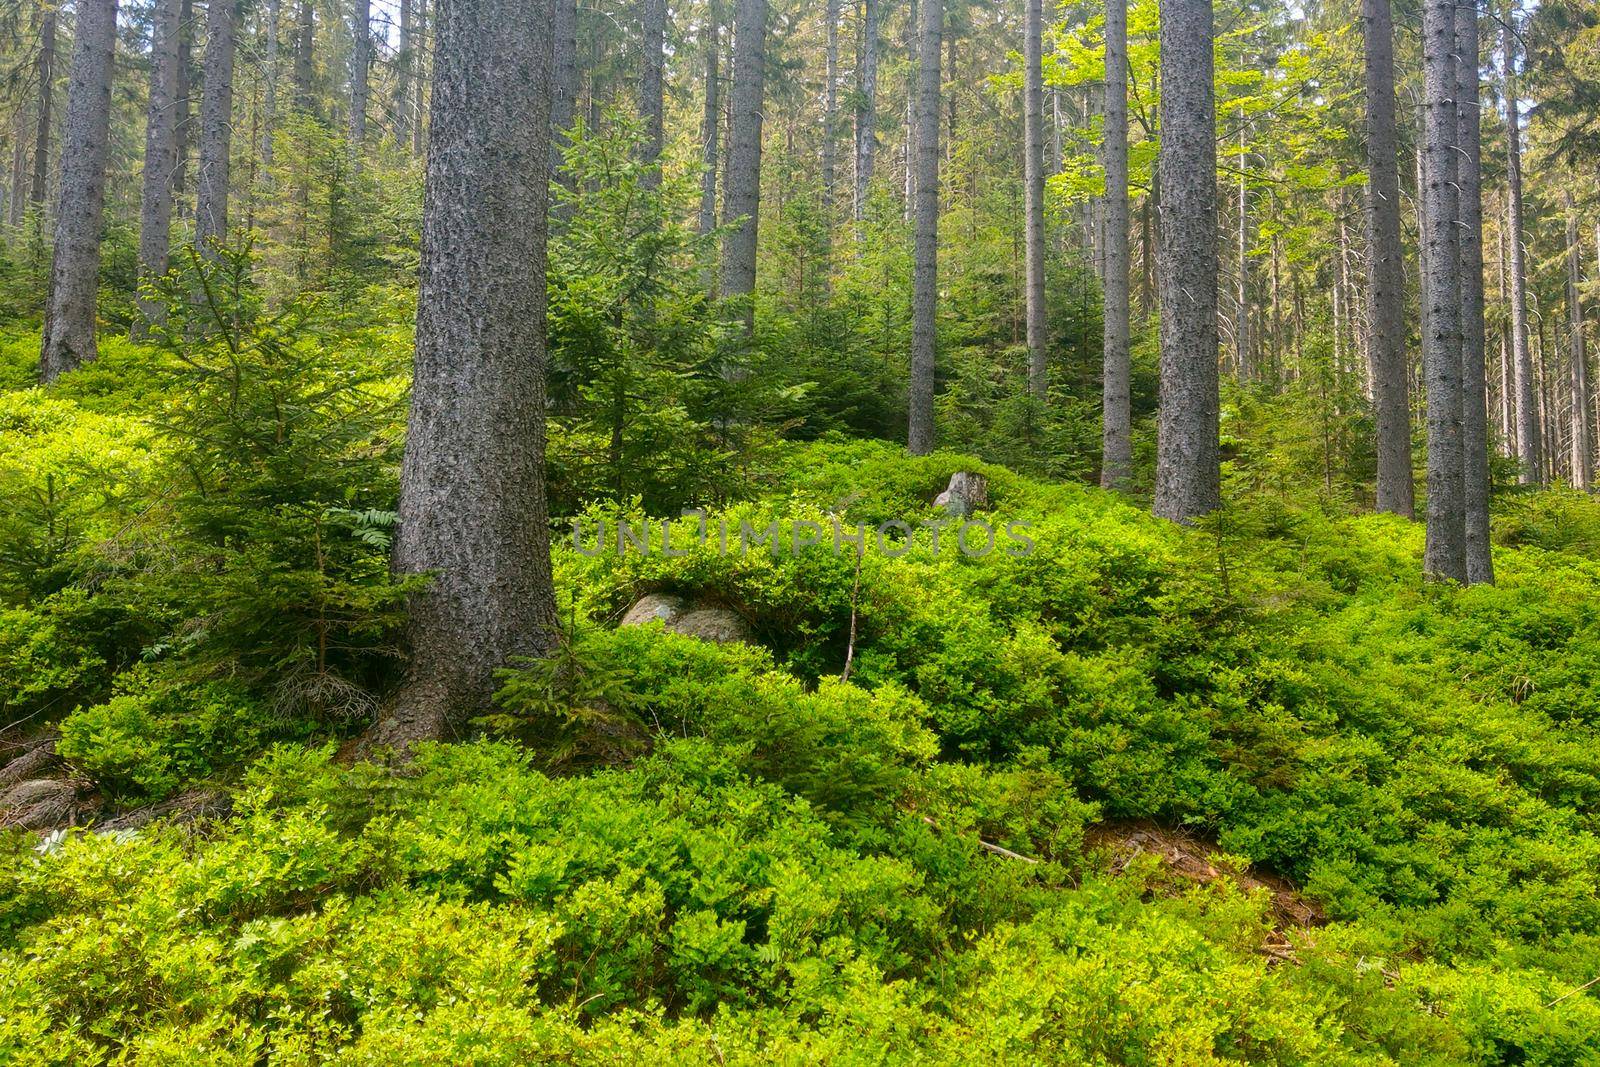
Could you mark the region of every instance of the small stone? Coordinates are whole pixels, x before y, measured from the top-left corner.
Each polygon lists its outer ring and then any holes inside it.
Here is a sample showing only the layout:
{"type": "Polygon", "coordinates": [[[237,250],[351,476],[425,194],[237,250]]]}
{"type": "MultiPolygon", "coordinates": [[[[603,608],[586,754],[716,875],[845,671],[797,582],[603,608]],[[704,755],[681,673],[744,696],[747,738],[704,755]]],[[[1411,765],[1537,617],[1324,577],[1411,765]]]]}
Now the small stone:
{"type": "Polygon", "coordinates": [[[651,593],[640,598],[631,606],[623,617],[619,625],[624,626],[640,625],[653,621],[661,621],[670,627],[674,620],[692,611],[693,605],[685,598],[669,594],[651,593]]]}

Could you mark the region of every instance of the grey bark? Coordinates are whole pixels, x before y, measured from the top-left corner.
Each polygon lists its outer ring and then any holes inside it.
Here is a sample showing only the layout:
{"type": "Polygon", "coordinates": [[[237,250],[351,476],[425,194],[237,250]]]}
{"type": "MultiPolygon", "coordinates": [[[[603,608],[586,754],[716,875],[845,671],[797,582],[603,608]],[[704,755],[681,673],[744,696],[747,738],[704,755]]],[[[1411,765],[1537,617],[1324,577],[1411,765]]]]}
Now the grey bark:
{"type": "MultiPolygon", "coordinates": [[[[176,157],[176,103],[178,75],[178,43],[181,15],[181,0],[158,0],[154,19],[141,200],[139,270],[141,283],[163,276],[169,267],[172,180],[176,157]]],[[[159,322],[164,315],[164,304],[146,299],[141,295],[138,306],[148,321],[159,322]]]]}
{"type": "Polygon", "coordinates": [[[207,35],[204,54],[204,81],[200,117],[200,142],[196,189],[196,246],[204,250],[211,241],[225,241],[228,230],[228,209],[237,0],[210,0],[207,16],[207,35]]]}
{"type": "Polygon", "coordinates": [[[825,81],[822,103],[823,114],[821,154],[821,200],[824,277],[826,278],[831,259],[834,198],[834,187],[836,176],[838,141],[837,95],[838,75],[838,26],[840,14],[839,0],[825,0],[825,81]]]}
{"type": "Polygon", "coordinates": [[[30,190],[30,201],[42,218],[48,190],[48,164],[54,119],[53,108],[55,78],[54,63],[56,48],[58,18],[55,6],[51,4],[45,8],[40,24],[39,52],[36,70],[38,81],[38,105],[36,117],[32,180],[30,190]]]}
{"type": "Polygon", "coordinates": [[[724,241],[721,292],[723,298],[747,301],[742,310],[746,331],[753,330],[753,306],[749,301],[755,287],[760,185],[760,173],[767,0],[737,0],[735,11],[731,101],[732,114],[724,214],[728,227],[724,241]]]}
{"type": "Polygon", "coordinates": [[[1504,90],[1507,112],[1507,162],[1508,174],[1507,217],[1511,302],[1511,317],[1520,480],[1523,484],[1542,484],[1544,466],[1536,381],[1528,334],[1520,133],[1520,108],[1516,78],[1515,7],[1509,9],[1503,24],[1503,60],[1504,90]]]}
{"type": "Polygon", "coordinates": [[[1566,226],[1567,301],[1569,314],[1570,350],[1570,378],[1572,391],[1571,462],[1574,487],[1587,492],[1593,488],[1594,464],[1592,429],[1590,416],[1591,400],[1588,372],[1584,317],[1580,294],[1582,275],[1580,240],[1576,208],[1571,190],[1568,186],[1563,191],[1566,226]]]}
{"type": "Polygon", "coordinates": [[[277,112],[277,87],[279,72],[281,9],[281,0],[268,0],[266,7],[265,44],[262,115],[260,135],[260,162],[263,175],[262,186],[271,188],[271,169],[274,163],[274,136],[277,112]]]}
{"type": "Polygon", "coordinates": [[[570,193],[574,188],[573,177],[566,171],[564,152],[574,117],[574,105],[577,87],[576,0],[552,0],[552,39],[553,59],[551,107],[551,167],[558,183],[570,193]]]}
{"type": "Polygon", "coordinates": [[[1184,523],[1220,507],[1218,339],[1218,259],[1215,107],[1213,81],[1213,14],[1210,0],[1167,0],[1161,5],[1160,196],[1160,398],[1154,514],[1184,523]]]}
{"type": "Polygon", "coordinates": [[[1466,568],[1468,583],[1492,583],[1494,579],[1490,534],[1490,487],[1483,275],[1480,98],[1479,83],[1480,57],[1477,0],[1456,0],[1455,29],[1459,147],[1457,159],[1462,349],[1462,442],[1466,568]]]}
{"type": "Polygon", "coordinates": [[[919,15],[919,61],[916,100],[917,121],[915,138],[914,229],[915,241],[913,275],[912,330],[910,361],[908,449],[913,456],[929,454],[935,445],[934,400],[937,339],[937,258],[938,248],[941,51],[943,0],[921,0],[919,15]]]}
{"type": "Polygon", "coordinates": [[[1107,0],[1105,22],[1106,70],[1104,92],[1103,148],[1106,189],[1106,235],[1103,328],[1103,418],[1101,483],[1104,488],[1126,490],[1132,480],[1130,328],[1129,317],[1128,156],[1126,0],[1107,0]]]}
{"type": "MultiPolygon", "coordinates": [[[[414,55],[415,30],[413,0],[400,0],[398,41],[395,58],[395,143],[403,147],[409,146],[413,119],[414,55]]],[[[559,48],[560,36],[559,8],[566,5],[557,4],[553,9],[554,47],[559,48]]],[[[552,126],[555,121],[555,95],[552,99],[552,126]]],[[[559,83],[553,92],[560,93],[559,83]]]]}
{"type": "Polygon", "coordinates": [[[904,164],[904,182],[903,207],[905,222],[911,223],[914,212],[915,188],[915,148],[918,119],[917,91],[918,0],[909,0],[909,12],[903,31],[903,45],[907,56],[906,93],[906,115],[903,150],[904,164]]]}
{"type": "Polygon", "coordinates": [[[195,19],[192,0],[182,0],[178,46],[178,76],[176,134],[176,157],[172,181],[175,213],[187,210],[182,201],[188,188],[188,168],[193,136],[193,50],[195,19]]]}
{"type": "Polygon", "coordinates": [[[365,141],[369,98],[369,76],[372,54],[372,40],[370,20],[370,0],[353,0],[351,21],[350,100],[348,119],[348,135],[353,157],[358,164],[365,141]]]}
{"type": "Polygon", "coordinates": [[[1042,64],[1042,0],[1026,0],[1024,62],[1024,132],[1026,341],[1029,353],[1029,392],[1040,404],[1046,399],[1048,386],[1046,357],[1047,333],[1045,298],[1044,224],[1044,151],[1042,64]]]}
{"type": "MultiPolygon", "coordinates": [[[[641,153],[644,163],[655,163],[660,160],[664,143],[664,105],[663,90],[667,17],[666,0],[640,0],[643,56],[640,85],[639,108],[644,124],[645,138],[641,153]]],[[[644,187],[651,188],[659,185],[659,170],[644,175],[644,187]]]]}
{"type": "Polygon", "coordinates": [[[7,205],[7,221],[9,226],[16,228],[22,224],[27,193],[27,154],[25,120],[25,109],[19,106],[13,114],[11,156],[10,195],[7,205]]]}
{"type": "Polygon", "coordinates": [[[295,38],[295,50],[292,72],[292,79],[295,91],[295,106],[306,113],[313,112],[315,103],[312,91],[315,26],[314,4],[309,0],[301,0],[296,21],[295,38]]]}
{"type": "Polygon", "coordinates": [[[698,232],[703,235],[709,234],[716,228],[717,184],[721,106],[720,62],[721,44],[716,8],[709,8],[708,23],[705,33],[705,94],[702,127],[703,142],[702,157],[701,194],[698,217],[698,232]]]}
{"type": "Polygon", "coordinates": [[[402,473],[399,529],[393,558],[397,573],[437,575],[411,602],[409,633],[412,656],[407,682],[381,717],[372,741],[399,747],[460,732],[492,696],[494,671],[515,657],[547,652],[556,628],[544,475],[545,419],[545,271],[549,120],[549,7],[513,0],[441,0],[438,7],[412,396],[402,473]]]}
{"type": "Polygon", "coordinates": [[[57,210],[49,293],[41,347],[41,379],[50,383],[60,374],[96,358],[96,314],[116,32],[117,0],[78,0],[59,179],[61,193],[57,210]]]}
{"type": "Polygon", "coordinates": [[[1424,572],[1430,579],[1466,582],[1460,267],[1457,144],[1459,136],[1455,50],[1455,0],[1425,0],[1423,15],[1425,187],[1423,193],[1427,270],[1425,295],[1428,321],[1423,339],[1423,365],[1426,388],[1428,445],[1426,529],[1424,572]]]}
{"type": "Polygon", "coordinates": [[[1404,274],[1402,255],[1393,54],[1393,30],[1390,0],[1362,0],[1366,105],[1366,152],[1368,171],[1366,209],[1368,308],[1368,348],[1376,427],[1376,503],[1378,510],[1413,517],[1415,506],[1407,374],[1404,274]]]}
{"type": "Polygon", "coordinates": [[[854,220],[859,223],[864,219],[874,167],[877,142],[875,125],[878,64],[878,0],[862,0],[862,19],[861,50],[857,65],[857,95],[854,119],[854,189],[852,211],[854,220]]]}

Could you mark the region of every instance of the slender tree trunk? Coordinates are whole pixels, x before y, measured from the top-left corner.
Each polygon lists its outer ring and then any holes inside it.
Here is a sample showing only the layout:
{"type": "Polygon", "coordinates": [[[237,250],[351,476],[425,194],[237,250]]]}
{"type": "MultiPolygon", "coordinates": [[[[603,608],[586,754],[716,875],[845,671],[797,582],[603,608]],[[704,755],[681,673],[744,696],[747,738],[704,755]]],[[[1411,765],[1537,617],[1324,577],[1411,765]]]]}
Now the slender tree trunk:
{"type": "Polygon", "coordinates": [[[857,94],[854,121],[854,192],[852,206],[852,218],[859,224],[864,218],[875,163],[876,141],[875,125],[878,57],[878,0],[862,0],[862,15],[861,48],[857,64],[857,94]]]}
{"type": "Polygon", "coordinates": [[[353,0],[351,21],[350,98],[348,121],[348,137],[354,162],[359,166],[366,135],[369,94],[369,76],[372,54],[372,40],[370,20],[370,0],[353,0]]]}
{"type": "Polygon", "coordinates": [[[1507,152],[1508,172],[1507,219],[1511,290],[1511,314],[1518,436],[1518,454],[1522,465],[1520,481],[1525,484],[1543,484],[1543,455],[1535,378],[1528,336],[1525,258],[1523,240],[1523,207],[1520,147],[1520,106],[1517,93],[1515,35],[1515,10],[1513,6],[1508,11],[1503,26],[1503,57],[1504,93],[1507,111],[1507,152]]]}
{"type": "Polygon", "coordinates": [[[1366,208],[1368,267],[1368,349],[1373,390],[1376,431],[1376,507],[1380,510],[1412,518],[1415,506],[1407,374],[1404,272],[1402,252],[1393,57],[1393,30],[1390,0],[1363,0],[1368,182],[1366,208]]]}
{"type": "Polygon", "coordinates": [[[55,59],[58,19],[55,5],[51,2],[46,7],[40,23],[39,51],[37,64],[38,94],[30,201],[42,220],[48,193],[48,165],[54,118],[53,109],[55,78],[55,59]]]}
{"type": "Polygon", "coordinates": [[[204,57],[204,83],[200,119],[201,135],[197,187],[195,244],[203,250],[210,241],[225,241],[228,230],[228,211],[237,0],[210,0],[207,18],[207,36],[204,57]]]}
{"type": "Polygon", "coordinates": [[[1154,514],[1186,523],[1221,506],[1219,440],[1217,195],[1212,3],[1208,0],[1164,0],[1161,6],[1160,195],[1160,398],[1154,514]]]}
{"type": "MultiPolygon", "coordinates": [[[[569,132],[573,124],[577,84],[576,0],[552,0],[552,22],[553,76],[551,107],[551,169],[558,183],[569,194],[575,191],[574,179],[565,166],[565,150],[569,143],[569,132]]],[[[558,202],[557,223],[563,221],[568,211],[565,202],[558,202]]]]}
{"type": "Polygon", "coordinates": [[[1455,15],[1455,0],[1425,0],[1423,17],[1426,180],[1424,195],[1428,271],[1426,293],[1428,325],[1422,346],[1427,395],[1428,452],[1427,513],[1424,573],[1430,578],[1466,582],[1460,266],[1456,151],[1458,138],[1455,15]]]}
{"type": "Polygon", "coordinates": [[[943,29],[943,0],[921,0],[916,136],[915,141],[914,229],[915,235],[909,397],[908,449],[913,456],[931,453],[935,443],[934,398],[937,338],[937,281],[941,59],[941,36],[943,29]]]}
{"type": "Polygon", "coordinates": [[[824,278],[827,279],[831,266],[831,252],[834,215],[834,191],[836,178],[838,145],[838,26],[840,15],[840,0],[826,0],[825,9],[826,26],[825,81],[823,96],[823,117],[821,154],[821,201],[824,278]]]}
{"type": "Polygon", "coordinates": [[[724,216],[728,227],[723,253],[721,294],[725,299],[744,300],[742,312],[747,334],[753,330],[754,310],[752,301],[755,285],[759,203],[767,0],[736,0],[735,13],[731,128],[724,216]]]}
{"type": "Polygon", "coordinates": [[[1103,144],[1106,191],[1106,244],[1103,325],[1103,424],[1101,486],[1126,491],[1132,480],[1130,327],[1129,316],[1128,162],[1126,0],[1107,0],[1105,19],[1105,64],[1103,144]]]}
{"type": "Polygon", "coordinates": [[[265,44],[262,115],[260,131],[260,161],[263,188],[271,188],[271,170],[274,164],[274,137],[277,113],[277,87],[279,72],[279,40],[281,29],[281,0],[268,0],[266,7],[265,44]]]}
{"type": "Polygon", "coordinates": [[[545,268],[549,120],[549,8],[519,0],[441,0],[436,12],[437,52],[432,96],[413,388],[401,485],[400,522],[393,561],[397,574],[435,574],[430,586],[412,599],[409,628],[412,658],[407,682],[378,724],[373,741],[406,749],[416,741],[455,735],[490,700],[494,672],[514,657],[548,652],[556,629],[544,475],[546,373],[545,268]]]}
{"type": "MultiPolygon", "coordinates": [[[[645,140],[642,149],[642,160],[650,164],[659,161],[664,145],[664,101],[663,92],[667,11],[666,0],[640,0],[643,58],[640,83],[639,110],[643,119],[645,140]]],[[[659,170],[646,175],[643,183],[648,189],[659,185],[659,170]]]]}
{"type": "Polygon", "coordinates": [[[12,127],[10,194],[7,206],[7,222],[14,230],[22,225],[28,192],[27,178],[26,109],[19,105],[13,114],[12,127]]]}
{"type": "Polygon", "coordinates": [[[919,21],[918,0],[909,0],[908,13],[903,32],[903,44],[907,57],[906,90],[906,118],[903,150],[904,168],[904,183],[903,206],[905,222],[911,223],[914,213],[915,189],[915,150],[918,118],[917,91],[919,54],[918,47],[919,21]]]}
{"type": "MultiPolygon", "coordinates": [[[[168,271],[172,206],[172,179],[176,154],[176,104],[178,73],[178,43],[181,15],[181,0],[158,0],[154,16],[144,162],[142,179],[139,269],[141,284],[163,276],[168,271]]],[[[141,294],[138,307],[148,321],[160,322],[165,314],[163,303],[145,299],[141,294]]],[[[142,324],[136,326],[136,333],[144,333],[142,324]]]]}
{"type": "Polygon", "coordinates": [[[117,0],[78,0],[60,174],[60,195],[56,217],[54,250],[41,350],[41,377],[45,382],[96,358],[96,314],[116,32],[117,0]]]}
{"type": "Polygon", "coordinates": [[[1580,238],[1575,202],[1569,185],[1563,189],[1563,203],[1566,215],[1567,269],[1567,300],[1569,315],[1572,403],[1571,422],[1571,454],[1574,487],[1587,492],[1593,488],[1594,472],[1594,456],[1590,415],[1591,400],[1588,374],[1584,316],[1580,295],[1582,276],[1580,238]]]}
{"type": "MultiPolygon", "coordinates": [[[[1249,202],[1246,176],[1248,157],[1247,135],[1248,127],[1243,105],[1239,109],[1237,197],[1238,213],[1236,235],[1236,313],[1234,330],[1236,373],[1239,381],[1247,381],[1252,377],[1251,354],[1249,290],[1249,251],[1251,244],[1249,236],[1249,202]]],[[[1340,265],[1343,270],[1344,229],[1342,214],[1340,224],[1340,265]]]]}
{"type": "Polygon", "coordinates": [[[172,183],[175,214],[186,215],[190,206],[184,200],[189,187],[188,172],[193,136],[193,88],[194,82],[193,43],[195,39],[195,19],[192,0],[182,0],[178,46],[178,70],[177,113],[175,126],[176,152],[172,183]]]}
{"type": "Polygon", "coordinates": [[[710,12],[705,34],[705,96],[702,123],[702,156],[701,195],[697,225],[699,234],[708,235],[716,228],[717,184],[721,106],[720,57],[721,49],[720,28],[714,7],[710,12]]]}
{"type": "Polygon", "coordinates": [[[1029,355],[1028,388],[1033,398],[1041,404],[1046,400],[1048,388],[1046,308],[1045,304],[1044,153],[1042,62],[1042,0],[1026,0],[1024,62],[1024,171],[1026,334],[1029,355]]]}
{"type": "Polygon", "coordinates": [[[1483,232],[1481,188],[1481,136],[1479,106],[1480,57],[1477,0],[1457,0],[1455,24],[1459,150],[1456,154],[1459,220],[1463,406],[1462,429],[1466,568],[1468,583],[1493,583],[1494,577],[1490,537],[1490,486],[1485,338],[1483,232]]]}
{"type": "MultiPolygon", "coordinates": [[[[413,0],[400,0],[398,41],[395,58],[395,139],[397,146],[409,146],[411,134],[414,81],[414,55],[415,27],[413,0]]],[[[559,50],[561,41],[559,8],[566,4],[553,6],[553,47],[559,50]]],[[[558,79],[553,89],[552,113],[554,125],[555,100],[562,88],[558,79]]]]}

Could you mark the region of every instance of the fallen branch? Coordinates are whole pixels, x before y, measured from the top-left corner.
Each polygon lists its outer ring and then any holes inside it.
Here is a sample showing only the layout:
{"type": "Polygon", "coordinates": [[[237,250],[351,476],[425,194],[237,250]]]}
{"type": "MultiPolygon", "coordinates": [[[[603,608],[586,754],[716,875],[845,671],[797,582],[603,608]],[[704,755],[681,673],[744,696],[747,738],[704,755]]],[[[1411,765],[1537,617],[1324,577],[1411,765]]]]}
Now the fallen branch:
{"type": "MultiPolygon", "coordinates": [[[[978,844],[986,851],[998,856],[1031,864],[1039,864],[1039,860],[1013,851],[994,843],[978,838],[978,844]]],[[[929,826],[935,829],[939,829],[938,824],[930,817],[925,815],[921,818],[929,826]]]]}
{"type": "Polygon", "coordinates": [[[1596,977],[1562,995],[1544,1006],[1547,1009],[1552,1007],[1559,1003],[1600,983],[1600,974],[1596,977]]]}

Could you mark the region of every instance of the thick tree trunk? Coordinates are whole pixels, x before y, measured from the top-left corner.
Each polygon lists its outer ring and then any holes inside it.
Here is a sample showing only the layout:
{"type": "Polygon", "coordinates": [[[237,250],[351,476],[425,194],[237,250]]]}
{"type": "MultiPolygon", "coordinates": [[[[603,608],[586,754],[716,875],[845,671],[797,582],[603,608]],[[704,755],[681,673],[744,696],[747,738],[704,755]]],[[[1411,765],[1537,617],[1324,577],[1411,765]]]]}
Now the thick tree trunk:
{"type": "MultiPolygon", "coordinates": [[[[164,275],[169,265],[172,183],[176,152],[176,107],[181,0],[158,0],[154,18],[145,147],[142,181],[139,268],[141,284],[164,275]]],[[[150,322],[160,322],[164,315],[164,304],[146,299],[141,295],[138,308],[150,322]]],[[[135,332],[143,333],[142,325],[135,332]]]]}
{"type": "Polygon", "coordinates": [[[55,61],[58,19],[55,4],[47,4],[40,22],[39,52],[36,69],[38,84],[38,94],[30,201],[42,220],[48,193],[48,165],[54,118],[53,109],[55,78],[55,61]]]}
{"type": "Polygon", "coordinates": [[[864,218],[875,163],[876,141],[875,123],[878,64],[878,0],[862,0],[862,26],[860,52],[857,63],[856,104],[854,118],[854,187],[852,207],[852,218],[859,224],[864,218]]]}
{"type": "Polygon", "coordinates": [[[315,107],[312,83],[313,77],[313,56],[315,33],[315,9],[311,0],[301,0],[296,21],[295,50],[292,73],[295,92],[295,106],[303,112],[312,113],[315,107]]]}
{"type": "Polygon", "coordinates": [[[1462,349],[1462,438],[1466,566],[1468,583],[1493,583],[1494,577],[1490,537],[1490,488],[1483,276],[1481,177],[1481,136],[1479,106],[1479,36],[1477,0],[1457,0],[1455,19],[1459,145],[1457,161],[1462,349]]]}
{"type": "Polygon", "coordinates": [[[266,39],[264,60],[262,117],[260,133],[260,162],[264,187],[270,188],[271,182],[270,172],[274,164],[274,137],[277,113],[277,87],[279,72],[279,41],[281,26],[281,0],[268,0],[266,5],[265,34],[266,39]]]}
{"type": "Polygon", "coordinates": [[[1566,216],[1567,270],[1566,296],[1569,315],[1572,402],[1571,423],[1571,458],[1574,487],[1587,492],[1593,488],[1594,462],[1592,427],[1590,415],[1591,399],[1588,374],[1584,316],[1580,295],[1582,276],[1580,237],[1575,204],[1571,188],[1563,189],[1563,204],[1566,216]]]}
{"type": "Polygon", "coordinates": [[[944,0],[921,0],[915,148],[914,222],[915,242],[913,273],[912,330],[910,361],[908,448],[912,455],[930,454],[935,443],[934,398],[937,337],[937,256],[938,250],[941,45],[944,0]]]}
{"type": "MultiPolygon", "coordinates": [[[[573,124],[577,85],[576,0],[552,0],[552,38],[553,60],[551,105],[551,168],[557,182],[569,193],[574,190],[573,178],[566,169],[564,151],[568,144],[568,134],[573,124]]],[[[564,204],[558,214],[558,218],[565,215],[564,204]]]]}
{"type": "Polygon", "coordinates": [[[1520,481],[1524,484],[1542,484],[1544,464],[1535,376],[1528,335],[1525,256],[1523,241],[1523,207],[1520,147],[1520,108],[1515,70],[1516,62],[1514,12],[1512,8],[1503,24],[1503,55],[1504,93],[1507,111],[1507,152],[1508,174],[1507,216],[1509,262],[1511,289],[1511,316],[1519,457],[1521,464],[1520,481]]]}
{"type": "Polygon", "coordinates": [[[1103,325],[1103,423],[1101,485],[1107,489],[1127,490],[1132,478],[1130,326],[1129,317],[1128,152],[1126,0],[1107,0],[1104,31],[1106,48],[1104,98],[1103,144],[1106,190],[1106,234],[1103,325]]]}
{"type": "Polygon", "coordinates": [[[1368,267],[1368,347],[1376,429],[1376,503],[1378,510],[1413,517],[1415,505],[1407,373],[1404,275],[1402,254],[1393,53],[1393,30],[1390,0],[1363,0],[1368,182],[1366,208],[1368,267]]]}
{"type": "Polygon", "coordinates": [[[60,374],[96,358],[96,314],[116,32],[117,0],[79,0],[68,92],[66,122],[61,156],[60,187],[50,285],[41,349],[41,379],[50,383],[60,374]]]}
{"type": "MultiPolygon", "coordinates": [[[[664,91],[665,41],[667,22],[667,0],[640,0],[641,8],[642,65],[640,84],[639,109],[644,125],[644,141],[641,154],[644,163],[654,163],[660,160],[664,143],[664,91]]],[[[643,184],[649,189],[659,185],[660,175],[658,170],[645,175],[643,184]]]]}
{"type": "Polygon", "coordinates": [[[1161,4],[1160,195],[1160,398],[1154,514],[1184,523],[1220,507],[1219,397],[1217,304],[1218,292],[1216,142],[1213,76],[1213,14],[1210,0],[1166,0],[1161,4]]]}
{"type": "Polygon", "coordinates": [[[752,300],[755,286],[760,184],[767,0],[736,0],[731,102],[732,112],[724,215],[728,228],[723,250],[721,295],[725,299],[745,301],[742,311],[746,332],[753,330],[754,312],[752,300]]]}
{"type": "Polygon", "coordinates": [[[1459,134],[1456,100],[1458,90],[1455,59],[1455,0],[1425,0],[1423,18],[1426,181],[1423,196],[1428,271],[1426,285],[1427,328],[1423,340],[1423,359],[1427,396],[1428,459],[1425,576],[1466,583],[1460,268],[1458,229],[1457,154],[1459,134]]]}
{"type": "Polygon", "coordinates": [[[354,160],[359,164],[366,135],[369,95],[369,76],[372,54],[372,40],[370,20],[370,0],[352,0],[348,136],[354,160]]]}
{"type": "Polygon", "coordinates": [[[204,86],[201,104],[199,161],[197,177],[195,244],[204,250],[210,241],[225,241],[228,230],[228,211],[237,0],[211,0],[207,17],[207,36],[204,54],[204,86]]]}
{"type": "Polygon", "coordinates": [[[404,748],[420,740],[456,735],[488,702],[494,687],[493,672],[515,657],[542,654],[551,647],[556,626],[544,477],[545,415],[545,267],[549,118],[549,8],[517,0],[442,0],[438,6],[413,386],[401,486],[400,521],[393,562],[397,573],[437,575],[412,602],[409,629],[412,658],[406,684],[380,720],[373,741],[404,748]]]}
{"type": "Polygon", "coordinates": [[[1047,332],[1045,297],[1044,225],[1044,151],[1042,64],[1042,0],[1026,0],[1024,59],[1024,133],[1026,334],[1029,357],[1029,393],[1041,404],[1046,399],[1048,387],[1046,354],[1047,332]]]}

